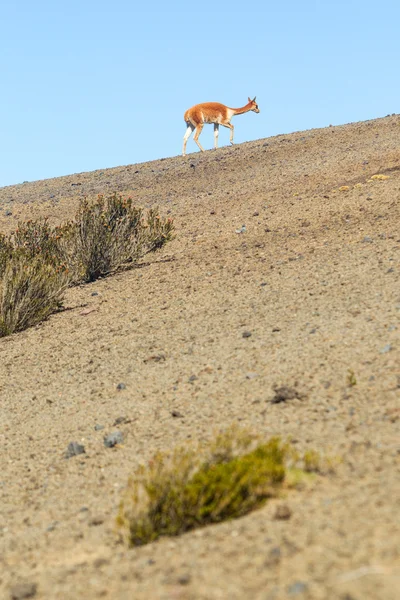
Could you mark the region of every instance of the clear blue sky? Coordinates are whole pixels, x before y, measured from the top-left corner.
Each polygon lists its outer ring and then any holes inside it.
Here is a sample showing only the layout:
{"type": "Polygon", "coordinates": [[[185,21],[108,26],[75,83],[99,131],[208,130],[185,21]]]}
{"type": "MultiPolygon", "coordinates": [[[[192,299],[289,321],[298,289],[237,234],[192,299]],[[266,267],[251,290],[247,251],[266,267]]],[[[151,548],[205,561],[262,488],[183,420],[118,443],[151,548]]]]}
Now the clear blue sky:
{"type": "MultiPolygon", "coordinates": [[[[181,0],[138,2],[134,0],[3,0],[1,10],[0,64],[1,70],[0,186],[145,161],[180,154],[185,126],[182,113],[193,104],[205,101],[218,101],[233,107],[245,105],[248,96],[256,95],[261,112],[234,117],[236,143],[294,131],[373,118],[399,112],[400,94],[399,72],[400,58],[400,4],[398,0],[375,2],[368,0],[305,0],[199,1],[181,0]]],[[[204,148],[212,148],[213,128],[206,126],[201,137],[204,148]]],[[[229,131],[221,128],[220,145],[228,144],[229,131]]],[[[190,139],[187,152],[198,151],[190,139]]]]}

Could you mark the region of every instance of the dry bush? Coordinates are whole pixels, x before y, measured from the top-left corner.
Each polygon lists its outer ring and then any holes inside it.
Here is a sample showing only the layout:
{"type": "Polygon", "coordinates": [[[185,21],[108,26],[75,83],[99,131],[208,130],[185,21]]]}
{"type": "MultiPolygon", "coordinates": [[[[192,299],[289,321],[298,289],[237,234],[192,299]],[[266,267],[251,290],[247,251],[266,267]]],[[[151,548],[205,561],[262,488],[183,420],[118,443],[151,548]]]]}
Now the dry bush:
{"type": "Polygon", "coordinates": [[[51,227],[48,222],[47,218],[36,220],[30,220],[18,224],[18,228],[11,234],[10,239],[15,250],[25,254],[28,259],[40,256],[46,262],[56,267],[61,267],[65,262],[65,256],[60,245],[60,240],[61,236],[59,227],[51,227]]]}
{"type": "Polygon", "coordinates": [[[81,202],[75,220],[58,227],[51,227],[46,219],[30,220],[19,224],[17,230],[7,237],[0,233],[0,337],[25,329],[40,322],[61,307],[63,291],[68,284],[91,281],[115,271],[126,263],[134,262],[148,253],[158,250],[173,237],[173,224],[171,219],[162,219],[153,208],[144,216],[143,209],[134,207],[131,200],[114,193],[108,199],[100,195],[96,203],[90,204],[86,199],[81,202]]]}
{"type": "Polygon", "coordinates": [[[5,235],[0,233],[0,278],[5,270],[6,266],[12,255],[13,247],[9,239],[5,235]]]}
{"type": "Polygon", "coordinates": [[[256,442],[254,437],[235,428],[217,437],[216,441],[190,448],[180,448],[168,453],[157,453],[147,467],[142,466],[129,481],[121,503],[117,520],[117,525],[122,536],[131,546],[146,544],[164,535],[176,535],[207,524],[239,517],[263,505],[269,498],[277,496],[284,485],[288,485],[288,473],[295,470],[289,464],[294,455],[288,445],[275,438],[265,442],[256,442]]]}
{"type": "Polygon", "coordinates": [[[37,324],[45,319],[52,313],[59,309],[62,305],[63,292],[68,284],[68,277],[64,270],[58,269],[44,261],[39,257],[28,259],[24,252],[14,251],[12,257],[8,260],[0,280],[0,337],[22,330],[37,324]]]}
{"type": "Polygon", "coordinates": [[[68,257],[68,263],[74,274],[75,282],[89,282],[114,272],[128,263],[135,262],[148,253],[158,250],[173,238],[173,223],[171,219],[161,218],[154,209],[150,209],[145,217],[143,208],[134,207],[130,198],[125,198],[115,193],[108,197],[99,196],[95,203],[89,203],[86,199],[81,202],[75,220],[60,228],[61,244],[68,257]]]}

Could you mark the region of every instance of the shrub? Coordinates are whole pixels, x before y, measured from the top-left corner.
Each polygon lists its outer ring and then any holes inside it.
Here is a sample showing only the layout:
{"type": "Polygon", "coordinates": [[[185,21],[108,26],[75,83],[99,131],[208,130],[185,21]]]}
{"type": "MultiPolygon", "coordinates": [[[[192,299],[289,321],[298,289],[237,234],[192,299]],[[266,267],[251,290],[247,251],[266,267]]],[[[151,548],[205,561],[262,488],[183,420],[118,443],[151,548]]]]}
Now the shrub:
{"type": "Polygon", "coordinates": [[[13,250],[12,244],[8,238],[4,235],[0,233],[0,278],[5,270],[7,264],[11,257],[13,250]]]}
{"type": "Polygon", "coordinates": [[[147,467],[142,466],[130,480],[121,502],[117,519],[117,525],[123,536],[131,546],[146,544],[164,535],[176,535],[207,524],[239,517],[262,505],[270,498],[278,495],[286,481],[289,470],[288,463],[293,455],[288,445],[275,438],[257,445],[249,434],[232,429],[227,433],[218,436],[215,442],[190,448],[179,448],[169,453],[157,453],[147,467]]]}
{"type": "Polygon", "coordinates": [[[160,248],[173,237],[173,224],[171,219],[162,219],[154,209],[149,210],[145,218],[143,209],[133,206],[132,201],[114,193],[109,197],[99,196],[96,202],[91,204],[86,199],[81,201],[75,221],[69,223],[60,230],[61,242],[68,256],[68,261],[74,272],[76,281],[88,282],[109,274],[117,270],[127,263],[135,262],[149,252],[153,252],[160,248]]]}
{"type": "Polygon", "coordinates": [[[12,257],[8,260],[0,281],[0,337],[22,330],[39,323],[62,306],[62,298],[63,292],[68,283],[67,275],[64,270],[56,268],[37,257],[28,260],[24,253],[13,252],[12,257]]]}
{"type": "Polygon", "coordinates": [[[13,233],[11,237],[13,244],[15,250],[25,254],[28,259],[40,256],[42,260],[56,267],[61,266],[65,261],[65,256],[60,245],[60,228],[51,227],[48,223],[47,218],[36,220],[30,220],[18,224],[17,230],[13,233]]]}

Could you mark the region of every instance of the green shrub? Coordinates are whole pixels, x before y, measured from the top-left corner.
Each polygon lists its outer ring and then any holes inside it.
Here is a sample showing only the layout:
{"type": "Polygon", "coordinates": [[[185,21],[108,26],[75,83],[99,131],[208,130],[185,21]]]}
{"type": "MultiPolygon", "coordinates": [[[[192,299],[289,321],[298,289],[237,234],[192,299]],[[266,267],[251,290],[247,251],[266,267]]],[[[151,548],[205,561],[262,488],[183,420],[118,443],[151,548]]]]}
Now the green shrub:
{"type": "Polygon", "coordinates": [[[28,259],[25,253],[14,252],[12,256],[8,261],[0,280],[0,337],[16,332],[21,331],[42,321],[62,306],[63,293],[68,283],[68,278],[64,270],[56,268],[45,262],[39,257],[28,259]]]}
{"type": "Polygon", "coordinates": [[[121,502],[117,522],[118,529],[131,546],[148,543],[164,535],[175,535],[208,524],[239,517],[264,504],[268,498],[275,497],[287,482],[287,476],[290,469],[288,465],[293,454],[287,444],[283,444],[277,437],[265,443],[256,443],[251,436],[236,429],[232,429],[227,433],[220,435],[214,442],[191,448],[179,448],[169,453],[157,453],[147,467],[142,466],[130,480],[121,502]]]}
{"type": "Polygon", "coordinates": [[[149,252],[156,251],[173,238],[173,223],[171,219],[161,218],[154,209],[149,210],[145,218],[143,209],[133,206],[132,201],[115,193],[108,197],[99,196],[95,203],[89,203],[86,199],[81,201],[75,220],[60,229],[62,245],[65,249],[68,256],[68,262],[75,274],[76,281],[89,282],[116,271],[127,263],[135,262],[149,252]]]}

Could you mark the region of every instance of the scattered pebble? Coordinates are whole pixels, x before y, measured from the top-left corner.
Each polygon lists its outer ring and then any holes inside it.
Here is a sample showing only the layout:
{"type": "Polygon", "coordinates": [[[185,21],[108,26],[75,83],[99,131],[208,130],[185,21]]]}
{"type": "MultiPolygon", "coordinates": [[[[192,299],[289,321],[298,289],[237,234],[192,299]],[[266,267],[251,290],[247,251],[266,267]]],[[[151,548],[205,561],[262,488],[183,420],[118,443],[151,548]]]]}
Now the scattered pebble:
{"type": "Polygon", "coordinates": [[[249,331],[245,331],[242,333],[242,337],[244,338],[248,338],[251,337],[252,333],[249,331]]]}
{"type": "Polygon", "coordinates": [[[183,418],[183,414],[180,411],[176,410],[172,410],[171,413],[172,417],[177,418],[183,418]]]}
{"type": "Polygon", "coordinates": [[[130,423],[131,421],[132,420],[125,416],[118,416],[120,417],[116,418],[113,424],[113,426],[117,426],[117,425],[130,423]]]}
{"type": "Polygon", "coordinates": [[[125,390],[127,387],[125,383],[120,383],[117,385],[117,389],[120,390],[125,390]]]}
{"type": "Polygon", "coordinates": [[[384,347],[379,350],[380,355],[381,354],[384,354],[390,352],[392,349],[392,345],[390,344],[386,344],[384,347]]]}
{"type": "Polygon", "coordinates": [[[94,431],[99,431],[104,429],[104,426],[99,424],[95,424],[94,429],[96,430],[94,431]]]}
{"type": "Polygon", "coordinates": [[[308,585],[305,583],[301,581],[297,581],[292,584],[292,585],[288,586],[287,591],[290,596],[295,595],[302,594],[308,591],[308,585]]]}
{"type": "Polygon", "coordinates": [[[10,595],[12,600],[21,600],[27,598],[31,598],[35,596],[37,592],[37,584],[33,582],[27,582],[21,583],[12,586],[10,595]]]}
{"type": "Polygon", "coordinates": [[[278,505],[275,512],[274,519],[279,520],[288,520],[292,517],[292,512],[290,508],[287,504],[282,504],[278,505]]]}
{"type": "Polygon", "coordinates": [[[101,515],[94,515],[88,522],[89,526],[98,526],[104,523],[105,518],[101,515]]]}
{"type": "Polygon", "coordinates": [[[288,400],[297,399],[301,399],[302,395],[294,388],[287,386],[283,386],[279,387],[275,386],[274,389],[275,394],[271,400],[273,404],[284,402],[288,400]]]}
{"type": "Polygon", "coordinates": [[[254,372],[248,372],[246,375],[246,379],[247,379],[251,380],[256,378],[258,377],[258,373],[254,372]]]}
{"type": "Polygon", "coordinates": [[[68,459],[74,456],[76,456],[85,453],[85,449],[83,445],[82,445],[77,442],[70,442],[68,446],[67,450],[65,454],[65,458],[68,459]]]}
{"type": "Polygon", "coordinates": [[[104,437],[104,446],[108,448],[112,448],[118,444],[122,444],[123,442],[123,435],[120,431],[116,431],[104,437]]]}

